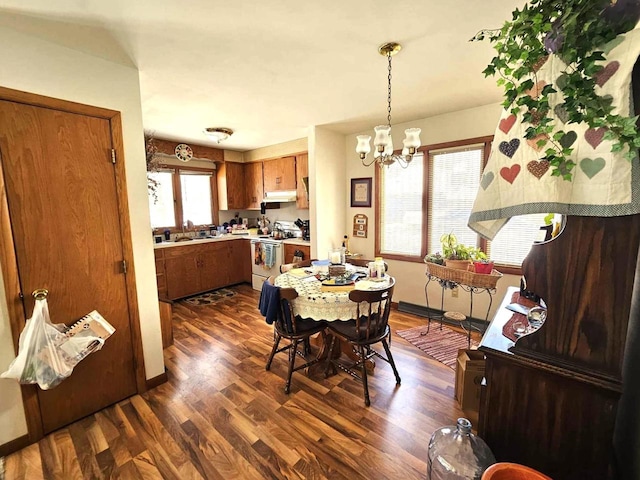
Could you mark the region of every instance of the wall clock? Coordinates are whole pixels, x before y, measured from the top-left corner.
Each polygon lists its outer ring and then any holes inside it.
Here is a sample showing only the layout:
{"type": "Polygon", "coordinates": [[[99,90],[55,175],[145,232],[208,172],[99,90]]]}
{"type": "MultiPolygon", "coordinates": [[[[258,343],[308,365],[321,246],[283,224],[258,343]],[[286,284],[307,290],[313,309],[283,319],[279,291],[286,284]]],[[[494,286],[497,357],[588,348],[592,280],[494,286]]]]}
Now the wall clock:
{"type": "Polygon", "coordinates": [[[193,155],[192,148],[185,144],[178,144],[175,149],[175,154],[178,159],[184,162],[187,162],[192,159],[193,155]]]}

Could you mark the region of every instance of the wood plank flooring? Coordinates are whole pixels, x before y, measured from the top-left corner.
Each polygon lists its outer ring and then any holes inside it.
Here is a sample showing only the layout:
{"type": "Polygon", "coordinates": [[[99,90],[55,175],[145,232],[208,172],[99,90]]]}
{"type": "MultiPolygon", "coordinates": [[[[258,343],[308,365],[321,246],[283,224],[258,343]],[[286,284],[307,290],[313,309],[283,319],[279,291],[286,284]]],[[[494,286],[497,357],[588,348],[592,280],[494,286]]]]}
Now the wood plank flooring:
{"type": "MultiPolygon", "coordinates": [[[[236,295],[212,306],[190,306],[183,302],[174,304],[174,345],[164,351],[169,382],[141,395],[137,395],[63,428],[5,459],[6,480],[106,478],[139,479],[399,479],[425,479],[428,441],[435,428],[452,423],[462,414],[454,397],[454,372],[393,334],[391,347],[403,384],[397,388],[392,370],[387,363],[378,360],[374,375],[370,377],[371,407],[364,407],[361,384],[343,372],[325,379],[322,374],[308,379],[302,372],[294,373],[290,395],[283,394],[287,362],[286,354],[277,355],[268,373],[264,367],[273,341],[272,330],[256,310],[259,294],[246,285],[235,286],[236,295]]],[[[423,324],[425,319],[392,310],[390,323],[393,331],[423,324]]]]}

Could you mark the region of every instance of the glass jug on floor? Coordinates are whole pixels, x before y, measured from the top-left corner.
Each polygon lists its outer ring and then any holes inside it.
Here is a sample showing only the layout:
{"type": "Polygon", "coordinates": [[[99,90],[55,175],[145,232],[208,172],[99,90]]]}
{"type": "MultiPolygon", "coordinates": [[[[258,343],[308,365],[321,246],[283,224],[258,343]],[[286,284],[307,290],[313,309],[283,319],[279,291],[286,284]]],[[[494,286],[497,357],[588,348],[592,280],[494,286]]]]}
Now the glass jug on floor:
{"type": "Polygon", "coordinates": [[[491,465],[496,462],[495,457],[485,442],[480,438],[471,433],[471,422],[464,418],[458,418],[456,426],[445,426],[435,431],[431,437],[428,449],[428,466],[427,479],[432,480],[460,480],[464,479],[475,480],[480,480],[484,471],[491,465]]]}

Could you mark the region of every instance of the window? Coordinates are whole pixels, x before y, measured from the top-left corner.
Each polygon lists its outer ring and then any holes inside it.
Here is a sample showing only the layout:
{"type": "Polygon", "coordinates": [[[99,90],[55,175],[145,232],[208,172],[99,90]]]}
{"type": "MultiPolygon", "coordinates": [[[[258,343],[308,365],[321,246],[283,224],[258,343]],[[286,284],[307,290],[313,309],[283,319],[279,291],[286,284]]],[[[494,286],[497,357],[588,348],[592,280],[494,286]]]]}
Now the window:
{"type": "Polygon", "coordinates": [[[423,218],[423,186],[424,168],[422,155],[417,155],[407,168],[403,169],[398,166],[394,168],[384,168],[380,180],[381,187],[380,192],[380,251],[385,254],[409,256],[421,256],[423,248],[422,244],[423,218]]]}
{"type": "Polygon", "coordinates": [[[162,228],[177,230],[182,228],[183,223],[190,221],[195,225],[210,225],[217,222],[214,206],[214,200],[216,193],[213,173],[209,170],[180,167],[179,169],[168,168],[156,173],[149,173],[149,177],[157,181],[156,197],[150,194],[149,199],[151,225],[153,229],[162,228]]]}
{"type": "Polygon", "coordinates": [[[173,171],[164,171],[160,172],[149,173],[149,177],[157,182],[157,186],[155,195],[149,194],[149,201],[151,221],[152,228],[171,227],[175,227],[176,223],[174,203],[173,186],[173,171]]]}
{"type": "MultiPolygon", "coordinates": [[[[425,254],[442,250],[440,239],[443,234],[452,233],[457,237],[458,242],[482,247],[496,263],[503,266],[519,268],[534,241],[540,238],[540,226],[544,224],[544,214],[515,217],[504,227],[493,242],[484,241],[466,225],[475,199],[482,171],[489,153],[492,137],[482,137],[465,141],[421,147],[421,155],[417,155],[406,170],[397,165],[378,169],[376,176],[376,206],[379,222],[376,239],[376,254],[393,259],[420,262],[425,254]]],[[[509,273],[520,273],[508,268],[501,270],[509,273]]]]}

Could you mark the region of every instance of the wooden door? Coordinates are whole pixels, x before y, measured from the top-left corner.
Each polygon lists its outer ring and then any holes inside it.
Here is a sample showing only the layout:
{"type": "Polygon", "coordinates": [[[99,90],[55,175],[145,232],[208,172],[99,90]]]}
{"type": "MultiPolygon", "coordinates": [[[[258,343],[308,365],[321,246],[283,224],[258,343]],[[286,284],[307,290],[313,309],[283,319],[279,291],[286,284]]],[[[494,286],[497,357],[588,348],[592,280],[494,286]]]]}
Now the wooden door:
{"type": "Polygon", "coordinates": [[[123,268],[123,246],[115,172],[111,158],[112,146],[111,123],[106,119],[8,101],[0,101],[0,153],[21,291],[24,295],[25,316],[29,316],[33,309],[32,291],[41,287],[49,290],[48,301],[52,322],[70,324],[96,308],[117,330],[106,342],[102,350],[89,356],[78,365],[71,376],[53,389],[47,391],[37,390],[43,430],[45,434],[136,393],[136,380],[126,280],[123,268]]]}
{"type": "MultiPolygon", "coordinates": [[[[165,272],[167,287],[167,295],[172,300],[201,292],[199,267],[200,261],[199,257],[197,253],[188,252],[184,255],[169,255],[169,252],[165,252],[165,272]]],[[[192,245],[184,247],[172,247],[175,249],[193,249],[192,245]]]]}
{"type": "Polygon", "coordinates": [[[245,176],[247,208],[250,209],[259,209],[264,195],[263,190],[263,167],[262,162],[253,162],[251,163],[244,164],[245,172],[245,176]]]}
{"type": "Polygon", "coordinates": [[[308,154],[296,155],[296,182],[297,186],[296,205],[298,209],[309,209],[308,192],[307,193],[308,183],[308,154]],[[307,181],[307,185],[305,185],[305,178],[307,181]]]}
{"type": "Polygon", "coordinates": [[[264,176],[264,189],[266,192],[290,190],[296,190],[295,157],[291,156],[263,162],[264,176]]]}

